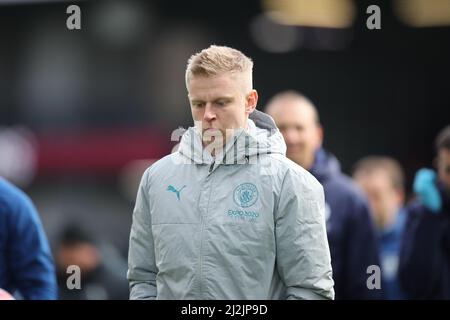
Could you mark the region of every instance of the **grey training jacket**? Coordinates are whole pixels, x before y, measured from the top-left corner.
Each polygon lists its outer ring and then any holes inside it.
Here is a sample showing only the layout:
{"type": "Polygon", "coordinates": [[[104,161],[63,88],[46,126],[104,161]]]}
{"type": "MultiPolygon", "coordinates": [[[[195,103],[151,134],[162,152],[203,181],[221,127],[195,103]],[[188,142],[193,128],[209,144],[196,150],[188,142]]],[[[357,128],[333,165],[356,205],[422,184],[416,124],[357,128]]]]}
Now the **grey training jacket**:
{"type": "Polygon", "coordinates": [[[285,157],[286,147],[282,136],[270,116],[258,111],[251,113],[247,130],[241,130],[232,137],[221,152],[217,152],[215,159],[202,146],[201,139],[195,128],[189,128],[182,137],[178,151],[159,160],[146,170],[140,184],[134,211],[130,236],[128,277],[130,285],[130,299],[334,299],[331,263],[324,218],[324,195],[322,186],[312,175],[285,157]]]}

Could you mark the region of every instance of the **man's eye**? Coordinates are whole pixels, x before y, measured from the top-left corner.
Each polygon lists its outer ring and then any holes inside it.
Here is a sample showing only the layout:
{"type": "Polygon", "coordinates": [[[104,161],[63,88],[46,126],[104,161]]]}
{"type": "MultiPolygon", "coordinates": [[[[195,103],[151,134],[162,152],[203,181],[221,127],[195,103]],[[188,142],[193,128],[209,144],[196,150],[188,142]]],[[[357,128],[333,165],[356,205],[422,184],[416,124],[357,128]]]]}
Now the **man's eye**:
{"type": "Polygon", "coordinates": [[[203,103],[199,103],[195,102],[197,103],[192,103],[193,106],[197,108],[199,108],[203,106],[203,103]]]}
{"type": "Polygon", "coordinates": [[[220,106],[225,106],[227,103],[227,101],[220,100],[215,103],[220,106]]]}

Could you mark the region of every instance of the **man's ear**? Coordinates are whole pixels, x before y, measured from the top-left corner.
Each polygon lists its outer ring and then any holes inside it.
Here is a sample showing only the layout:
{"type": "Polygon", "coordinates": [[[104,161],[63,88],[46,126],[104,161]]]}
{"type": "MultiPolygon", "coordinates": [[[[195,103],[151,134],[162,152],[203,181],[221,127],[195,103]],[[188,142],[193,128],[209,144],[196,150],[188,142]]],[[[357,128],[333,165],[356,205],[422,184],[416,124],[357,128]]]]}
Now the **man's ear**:
{"type": "Polygon", "coordinates": [[[405,201],[405,192],[402,190],[396,190],[396,193],[398,200],[400,204],[400,206],[404,206],[403,205],[405,201]]]}
{"type": "Polygon", "coordinates": [[[324,137],[324,132],[323,127],[319,124],[318,124],[316,129],[317,131],[320,146],[322,146],[324,137]]]}
{"type": "Polygon", "coordinates": [[[253,112],[256,108],[258,100],[258,94],[256,90],[252,89],[252,91],[247,95],[246,100],[246,114],[249,114],[253,112]]]}

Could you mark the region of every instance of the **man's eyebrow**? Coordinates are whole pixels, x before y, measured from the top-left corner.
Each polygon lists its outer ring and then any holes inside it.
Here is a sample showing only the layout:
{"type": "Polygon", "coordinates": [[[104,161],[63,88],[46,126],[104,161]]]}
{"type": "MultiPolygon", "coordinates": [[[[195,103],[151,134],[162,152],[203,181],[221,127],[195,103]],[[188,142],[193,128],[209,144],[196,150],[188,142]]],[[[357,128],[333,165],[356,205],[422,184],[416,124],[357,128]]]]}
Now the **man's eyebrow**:
{"type": "MultiPolygon", "coordinates": [[[[219,100],[226,100],[230,101],[234,100],[234,97],[230,96],[219,96],[221,97],[217,97],[212,100],[213,101],[215,102],[219,100]]],[[[197,102],[205,102],[205,100],[200,99],[193,97],[195,98],[190,98],[190,100],[192,103],[197,102]]]]}
{"type": "Polygon", "coordinates": [[[223,100],[227,100],[229,101],[234,100],[234,97],[230,96],[221,96],[223,97],[218,97],[214,99],[214,101],[223,100]]]}

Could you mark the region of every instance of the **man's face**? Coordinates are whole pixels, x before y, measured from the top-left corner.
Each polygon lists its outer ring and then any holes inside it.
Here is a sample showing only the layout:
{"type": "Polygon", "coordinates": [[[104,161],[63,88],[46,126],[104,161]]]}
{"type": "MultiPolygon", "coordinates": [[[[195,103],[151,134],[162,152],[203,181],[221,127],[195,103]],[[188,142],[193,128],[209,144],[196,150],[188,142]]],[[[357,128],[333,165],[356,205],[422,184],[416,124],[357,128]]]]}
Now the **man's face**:
{"type": "Polygon", "coordinates": [[[273,118],[284,137],[287,147],[287,157],[307,169],[310,169],[313,163],[316,151],[322,144],[322,128],[317,124],[314,111],[307,103],[300,100],[288,100],[286,101],[281,101],[270,107],[268,111],[273,118]]]}
{"type": "Polygon", "coordinates": [[[95,269],[99,265],[100,261],[100,257],[97,248],[93,245],[89,243],[79,243],[72,245],[62,245],[59,249],[55,257],[58,265],[61,269],[66,270],[67,266],[71,265],[75,265],[79,266],[81,270],[85,272],[89,272],[95,269]]]}
{"type": "Polygon", "coordinates": [[[378,226],[383,229],[393,223],[398,212],[403,203],[403,192],[395,188],[388,174],[385,170],[379,169],[380,170],[375,170],[369,173],[361,172],[363,173],[356,173],[355,180],[365,192],[368,198],[372,213],[375,221],[378,226]]]}
{"type": "Polygon", "coordinates": [[[248,116],[253,111],[256,106],[258,96],[255,90],[251,90],[246,94],[244,90],[245,86],[243,76],[238,74],[225,74],[217,76],[195,76],[190,79],[188,86],[188,93],[193,119],[197,126],[201,123],[202,134],[204,146],[209,144],[219,137],[223,137],[224,144],[227,138],[233,134],[234,129],[242,128],[246,128],[248,116]]]}
{"type": "Polygon", "coordinates": [[[438,174],[440,182],[443,184],[447,192],[450,194],[450,150],[449,150],[445,148],[441,148],[438,153],[437,165],[438,167],[438,174]]]}

